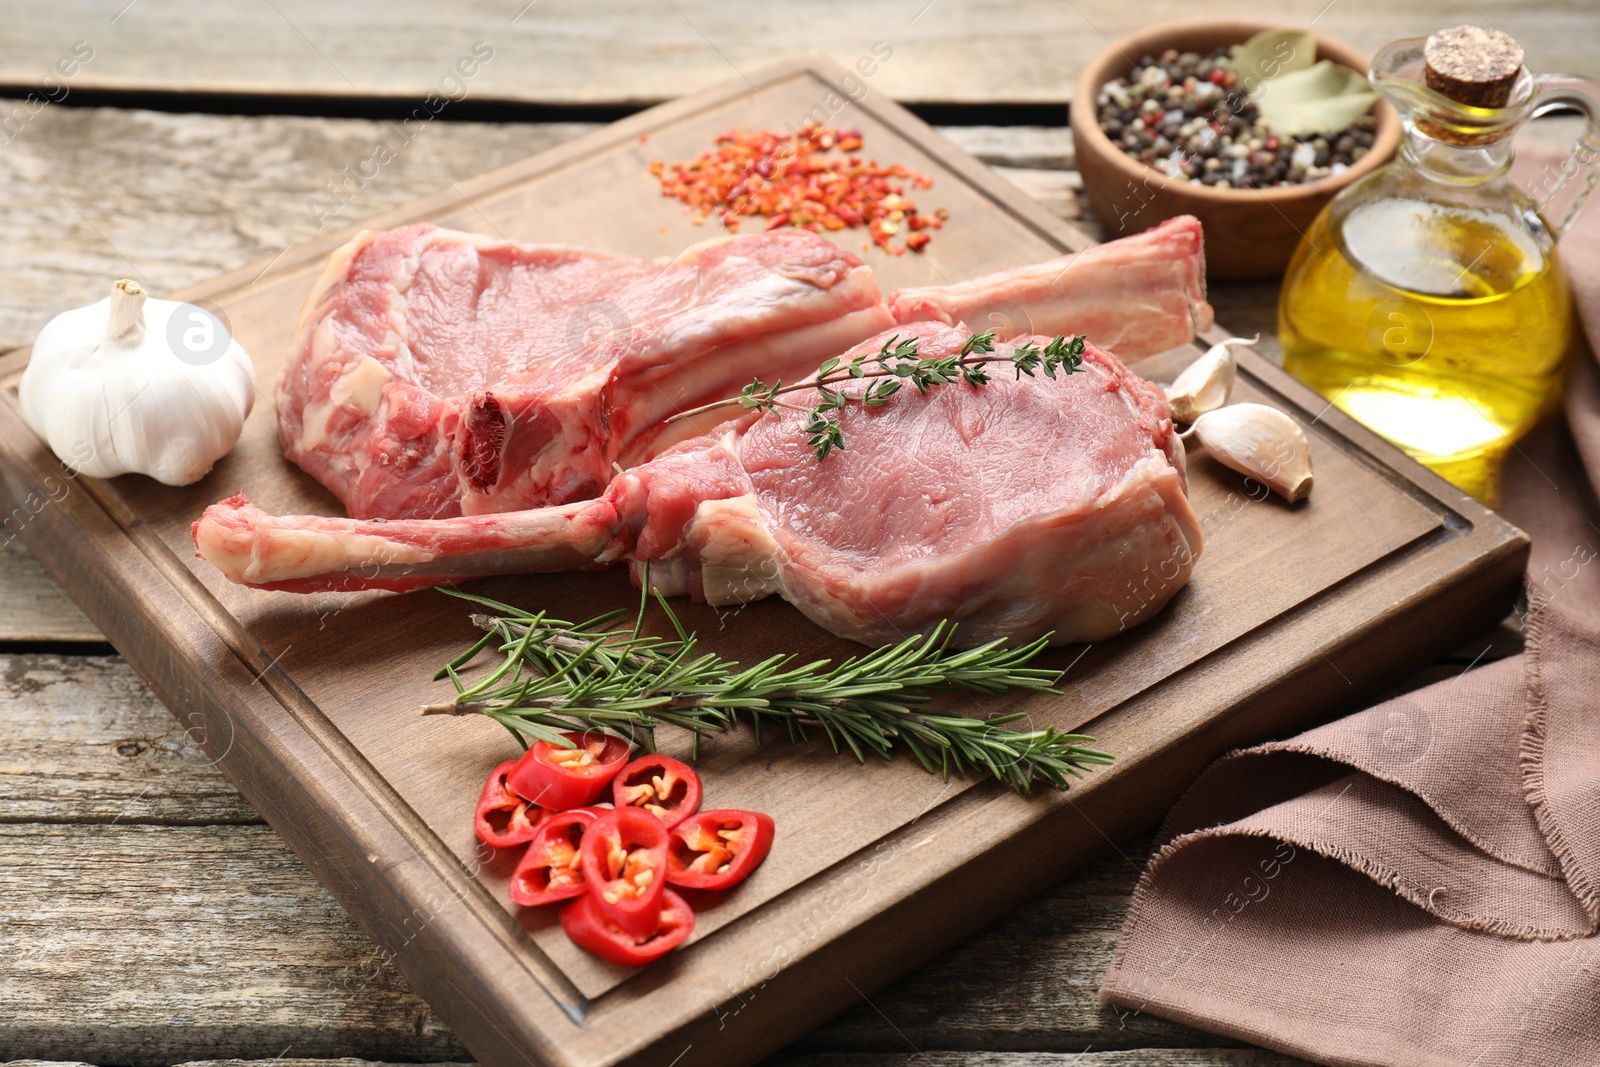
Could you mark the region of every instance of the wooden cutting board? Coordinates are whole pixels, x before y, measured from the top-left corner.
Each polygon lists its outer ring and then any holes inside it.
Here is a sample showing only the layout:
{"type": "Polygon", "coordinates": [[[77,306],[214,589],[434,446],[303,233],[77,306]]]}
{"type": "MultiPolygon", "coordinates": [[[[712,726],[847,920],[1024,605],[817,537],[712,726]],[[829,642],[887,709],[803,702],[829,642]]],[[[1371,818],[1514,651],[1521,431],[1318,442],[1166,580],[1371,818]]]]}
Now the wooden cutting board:
{"type": "MultiPolygon", "coordinates": [[[[461,603],[437,593],[293,596],[232,587],[194,558],[188,528],[204,506],[241,488],[268,511],[338,513],[337,502],[279,454],[271,396],[300,304],[327,253],[352,233],[347,229],[177,295],[218,306],[258,365],[260,396],[238,448],[198,485],[175,490],[138,477],[73,479],[20,420],[15,395],[26,352],[0,361],[0,442],[7,531],[23,540],[321,880],[362,923],[484,1064],[742,1064],[778,1047],[1155,820],[1208,759],[1234,745],[1293,730],[1342,709],[1502,616],[1515,593],[1527,549],[1524,536],[1247,351],[1236,398],[1277,404],[1308,428],[1317,473],[1314,496],[1292,508],[1195,452],[1190,477],[1207,544],[1190,583],[1155,620],[1106,643],[1053,650],[1045,662],[1066,671],[1061,694],[957,701],[970,714],[1023,710],[1031,723],[1091,731],[1119,760],[1067,793],[1015,797],[993,783],[937,780],[905,758],[861,766],[826,749],[735,733],[706,744],[701,761],[709,805],[769,811],[780,833],[771,857],[750,883],[701,909],[695,940],[660,964],[633,973],[600,962],[570,945],[548,911],[528,912],[505,903],[505,865],[485,859],[471,834],[471,813],[485,773],[517,749],[490,721],[418,717],[417,706],[447,695],[431,672],[474,637],[461,603]]],[[[781,128],[824,113],[864,131],[867,155],[906,163],[936,179],[918,204],[951,212],[925,256],[863,251],[885,289],[955,280],[1084,248],[1091,242],[878,93],[850,103],[845,70],[811,58],[653,110],[365,225],[376,229],[420,219],[525,241],[569,242],[643,256],[670,255],[717,232],[659,193],[648,162],[695,157],[725,128],[781,128]]],[[[684,605],[681,614],[715,651],[742,659],[778,652],[837,657],[855,652],[776,600],[728,612],[684,605]]],[[[471,588],[572,619],[635,601],[622,573],[497,578],[471,588]]],[[[1192,346],[1139,364],[1146,377],[1166,381],[1198,352],[1192,346]]],[[[1129,586],[1130,598],[1160,586],[1155,574],[1129,586]]],[[[859,230],[838,235],[854,250],[859,230]]]]}

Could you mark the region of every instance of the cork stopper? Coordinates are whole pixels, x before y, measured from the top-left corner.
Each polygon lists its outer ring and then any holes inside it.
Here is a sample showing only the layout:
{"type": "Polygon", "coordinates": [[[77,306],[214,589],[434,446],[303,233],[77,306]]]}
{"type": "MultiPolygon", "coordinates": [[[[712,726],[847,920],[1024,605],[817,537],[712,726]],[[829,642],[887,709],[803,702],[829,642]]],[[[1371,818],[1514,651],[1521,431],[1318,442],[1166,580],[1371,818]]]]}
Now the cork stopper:
{"type": "Polygon", "coordinates": [[[1430,88],[1463,105],[1487,108],[1502,108],[1507,104],[1523,64],[1523,50],[1515,40],[1503,32],[1462,25],[1434,33],[1427,40],[1424,51],[1426,84],[1430,88]]]}

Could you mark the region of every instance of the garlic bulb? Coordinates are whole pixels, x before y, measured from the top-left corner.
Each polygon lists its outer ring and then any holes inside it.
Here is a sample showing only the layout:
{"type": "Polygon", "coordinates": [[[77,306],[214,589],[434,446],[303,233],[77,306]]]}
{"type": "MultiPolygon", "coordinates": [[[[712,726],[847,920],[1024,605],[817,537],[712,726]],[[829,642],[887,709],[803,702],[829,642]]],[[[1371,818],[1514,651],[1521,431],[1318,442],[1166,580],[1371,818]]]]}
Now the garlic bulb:
{"type": "Polygon", "coordinates": [[[38,335],[18,390],[23,416],[60,459],[82,473],[101,478],[137,471],[172,486],[197,482],[237,441],[254,399],[254,370],[248,355],[212,315],[191,304],[148,298],[137,282],[116,281],[108,299],[55,316],[38,335]]]}
{"type": "Polygon", "coordinates": [[[1226,405],[1236,377],[1236,363],[1231,346],[1256,344],[1260,334],[1247,339],[1230,337],[1213,346],[1186,368],[1165,392],[1174,419],[1180,422],[1193,422],[1199,415],[1226,405]]]}
{"type": "Polygon", "coordinates": [[[1288,416],[1275,408],[1255,403],[1240,403],[1204,413],[1196,419],[1190,431],[1220,463],[1234,470],[1259,480],[1292,503],[1311,493],[1313,479],[1308,442],[1298,425],[1288,416]]]}

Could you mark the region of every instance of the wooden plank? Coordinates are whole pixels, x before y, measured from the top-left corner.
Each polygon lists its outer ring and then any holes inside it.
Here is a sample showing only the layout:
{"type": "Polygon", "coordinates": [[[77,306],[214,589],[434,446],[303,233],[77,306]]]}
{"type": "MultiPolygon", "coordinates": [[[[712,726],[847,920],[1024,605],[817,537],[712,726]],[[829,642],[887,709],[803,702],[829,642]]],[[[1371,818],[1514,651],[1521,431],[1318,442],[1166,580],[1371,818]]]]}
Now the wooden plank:
{"type": "Polygon", "coordinates": [[[426,1055],[465,1058],[463,1051],[385,956],[322,889],[120,657],[0,655],[0,721],[7,741],[0,779],[0,868],[6,872],[0,907],[0,1049],[14,1056],[160,1064],[208,1056],[275,1056],[288,1048],[311,1055],[426,1055]]]}
{"type": "MultiPolygon", "coordinates": [[[[1211,530],[1216,562],[1140,637],[1098,647],[1069,687],[1070,701],[1034,701],[1035,722],[1091,726],[1123,759],[1065,802],[939,787],[904,762],[853,769],[813,752],[787,752],[764,768],[739,753],[737,738],[710,746],[707,763],[730,804],[759,797],[786,828],[788,846],[730,901],[701,916],[697,942],[667,964],[624,983],[544,925],[515,921],[491,894],[496,878],[481,871],[465,820],[483,770],[500,757],[471,733],[498,737],[490,723],[464,723],[448,733],[397,717],[396,680],[424,675],[460,637],[459,610],[437,597],[408,600],[409,647],[397,649],[375,622],[391,609],[365,598],[331,614],[317,601],[256,597],[193,568],[187,525],[220,485],[247,484],[275,508],[312,508],[321,500],[286,472],[266,410],[210,481],[184,491],[158,491],[137,482],[85,483],[86,494],[70,495],[26,528],[28,542],[62,575],[184,720],[236,726],[223,765],[370,930],[392,944],[419,909],[428,917],[406,944],[406,970],[485,1059],[533,1055],[584,1064],[659,1055],[680,1042],[703,1042],[687,1062],[744,1060],[849,1001],[848,987],[820,980],[849,964],[866,990],[1043,886],[1056,874],[1141,825],[1219,748],[1333,706],[1318,675],[1330,670],[1367,685],[1433,648],[1392,641],[1389,627],[1434,642],[1473,619],[1520,570],[1521,540],[1474,504],[1394,461],[1394,452],[1335,417],[1316,424],[1320,494],[1309,509],[1256,508],[1211,530]],[[709,1050],[702,1044],[722,1021],[711,1009],[754,984],[776,945],[793,958],[738,1028],[709,1050]],[[1023,835],[1049,835],[1058,847],[1044,866],[1023,835]],[[843,805],[864,813],[846,829],[819,817],[843,805]],[[797,787],[773,789],[774,774],[797,787]]],[[[759,94],[742,84],[645,115],[382,220],[428,217],[658,254],[682,243],[677,206],[611,194],[614,183],[639,182],[645,132],[652,152],[680,153],[728,124],[768,124],[839,83],[835,74],[773,70],[759,94]]],[[[1086,243],[909,116],[881,105],[850,114],[875,144],[939,178],[939,197],[960,218],[984,218],[983,227],[947,227],[937,256],[899,258],[880,267],[886,286],[941,268],[968,275],[1086,243]]],[[[268,383],[284,332],[321,253],[299,248],[264,276],[240,271],[203,291],[222,302],[268,383]]],[[[736,657],[778,648],[842,654],[774,603],[753,608],[721,642],[736,657]]],[[[498,594],[569,609],[632,599],[621,582],[581,577],[496,583],[498,594]]],[[[0,409],[9,492],[20,499],[49,466],[7,406],[0,409]]],[[[1315,398],[1259,360],[1246,359],[1240,391],[1300,411],[1315,398]]],[[[1228,486],[1196,462],[1193,493],[1203,515],[1222,505],[1228,486]]],[[[1186,357],[1177,352],[1147,373],[1166,375],[1186,357]]]]}
{"type": "MultiPolygon", "coordinates": [[[[1305,1061],[1259,1049],[1154,1049],[1135,1052],[1077,1053],[1030,1052],[946,1052],[934,1050],[918,1052],[908,1061],[923,1067],[1113,1067],[1296,1067],[1305,1061]]],[[[763,1062],[763,1067],[901,1067],[908,1062],[905,1052],[885,1053],[812,1053],[801,1057],[782,1053],[763,1062]]],[[[349,1058],[333,1059],[276,1058],[269,1060],[236,1059],[188,1061],[175,1067],[403,1067],[399,1064],[383,1064],[349,1058]]],[[[5,1067],[90,1067],[77,1061],[12,1060],[5,1067]]],[[[468,1064],[426,1064],[407,1067],[472,1067],[468,1064]]]]}
{"type": "MultiPolygon", "coordinates": [[[[1115,1067],[1129,1065],[1156,1067],[1294,1067],[1306,1061],[1259,1049],[1193,1049],[1098,1053],[1002,1052],[969,1053],[932,1050],[917,1052],[909,1062],[936,1067],[1115,1067]]],[[[867,1053],[806,1054],[802,1057],[780,1053],[763,1062],[763,1067],[900,1067],[908,1062],[906,1053],[867,1053]]],[[[268,1060],[245,1060],[241,1059],[190,1061],[175,1067],[402,1067],[398,1064],[380,1064],[348,1058],[332,1059],[287,1058],[268,1060]]],[[[91,1067],[77,1062],[29,1060],[13,1060],[6,1067],[91,1067]]],[[[419,1067],[470,1067],[469,1065],[421,1065],[419,1067]]]]}
{"type": "MultiPolygon", "coordinates": [[[[656,102],[752,72],[781,55],[817,49],[848,65],[888,55],[860,85],[904,102],[1066,102],[1074,72],[1111,40],[1164,20],[1198,16],[1185,0],[1152,0],[1138,5],[1105,0],[1052,4],[1023,0],[904,0],[891,6],[838,0],[763,5],[759,15],[726,0],[695,0],[639,5],[623,0],[468,0],[443,6],[420,0],[327,4],[309,0],[194,6],[179,0],[138,0],[132,4],[66,0],[48,5],[15,4],[0,51],[0,82],[38,90],[47,71],[81,39],[93,48],[93,57],[64,82],[67,88],[380,97],[418,105],[481,40],[494,54],[471,79],[443,83],[443,91],[472,99],[608,105],[656,102]]],[[[1316,27],[1369,53],[1392,38],[1424,34],[1470,17],[1515,35],[1541,70],[1592,70],[1593,10],[1561,0],[1483,0],[1467,15],[1452,0],[1416,0],[1401,9],[1382,0],[1295,0],[1269,16],[1316,27]]],[[[1215,0],[1205,6],[1205,16],[1262,18],[1262,7],[1247,0],[1215,0]]]]}
{"type": "Polygon", "coordinates": [[[0,852],[5,858],[5,894],[0,899],[0,1003],[0,1046],[13,1056],[109,1063],[169,1063],[175,1058],[271,1057],[290,1049],[307,1056],[359,1054],[372,1060],[410,1056],[441,1060],[470,1058],[442,1022],[411,993],[392,961],[365,937],[270,828],[261,825],[192,827],[0,823],[0,852]]]}
{"type": "Polygon", "coordinates": [[[921,1067],[1308,1067],[1306,1061],[1261,1049],[1148,1049],[1100,1052],[1090,1051],[1018,1052],[915,1050],[908,1046],[894,1052],[780,1053],[763,1062],[762,1067],[895,1067],[909,1063],[921,1067]]]}
{"type": "Polygon", "coordinates": [[[1074,160],[1074,147],[1070,129],[1066,126],[1064,113],[1061,126],[993,126],[985,125],[940,127],[940,133],[969,153],[991,164],[1022,168],[1059,170],[1072,169],[1074,160]]]}
{"type": "Polygon", "coordinates": [[[219,769],[124,660],[117,656],[0,655],[0,716],[5,720],[5,756],[0,768],[0,822],[210,824],[259,823],[263,821],[228,782],[219,769]]]}
{"type": "MultiPolygon", "coordinates": [[[[197,1060],[175,1065],[175,1067],[401,1067],[401,1064],[362,1060],[346,1057],[335,1059],[315,1059],[287,1057],[256,1060],[234,1058],[213,1060],[197,1060]]],[[[9,1061],[5,1067],[92,1067],[80,1061],[26,1059],[9,1061]]],[[[421,1064],[410,1063],[405,1067],[473,1067],[469,1062],[458,1061],[449,1063],[421,1064]]]]}
{"type": "Polygon", "coordinates": [[[18,520],[14,515],[2,514],[0,520],[11,519],[0,534],[0,603],[6,606],[0,613],[0,641],[58,641],[79,642],[104,640],[99,632],[47,577],[23,544],[13,533],[18,520]]]}

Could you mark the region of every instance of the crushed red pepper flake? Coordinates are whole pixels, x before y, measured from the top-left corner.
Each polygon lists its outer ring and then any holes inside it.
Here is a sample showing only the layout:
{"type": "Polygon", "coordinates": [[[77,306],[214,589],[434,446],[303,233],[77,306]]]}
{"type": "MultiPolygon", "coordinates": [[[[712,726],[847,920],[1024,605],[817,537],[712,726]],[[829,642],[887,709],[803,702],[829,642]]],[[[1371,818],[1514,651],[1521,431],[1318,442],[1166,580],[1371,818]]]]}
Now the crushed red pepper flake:
{"type": "Polygon", "coordinates": [[[761,217],[767,230],[793,226],[817,232],[866,227],[870,241],[892,255],[924,250],[931,239],[928,229],[941,229],[949,214],[943,207],[931,214],[920,214],[907,189],[930,189],[933,179],[899,164],[881,165],[874,159],[850,155],[864,146],[861,131],[808,124],[796,133],[729,130],[716,138],[716,147],[692,162],[651,162],[648,171],[659,179],[663,196],[679,199],[690,209],[695,226],[714,216],[729,232],[738,232],[743,221],[761,217]],[[823,156],[836,150],[844,155],[823,156]]]}

